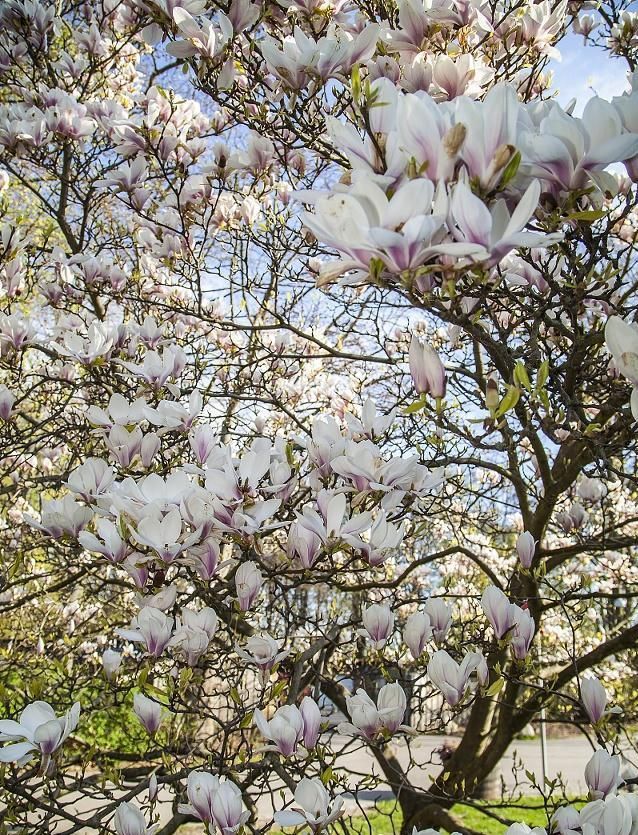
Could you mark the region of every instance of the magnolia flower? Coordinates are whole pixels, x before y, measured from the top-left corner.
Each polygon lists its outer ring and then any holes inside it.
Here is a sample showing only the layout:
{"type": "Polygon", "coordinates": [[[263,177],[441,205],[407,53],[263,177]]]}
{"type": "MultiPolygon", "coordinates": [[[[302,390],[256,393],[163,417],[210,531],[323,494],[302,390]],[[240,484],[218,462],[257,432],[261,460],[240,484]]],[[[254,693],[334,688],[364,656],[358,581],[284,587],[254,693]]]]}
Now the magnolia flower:
{"type": "MultiPolygon", "coordinates": [[[[435,188],[429,180],[415,179],[402,184],[389,199],[381,187],[364,176],[355,176],[351,188],[327,196],[303,191],[296,196],[306,202],[316,202],[315,214],[304,212],[301,219],[318,239],[335,248],[346,257],[331,266],[330,276],[336,277],[347,270],[358,269],[368,272],[373,258],[378,258],[387,269],[396,273],[409,269],[415,269],[441,250],[436,244],[438,240],[437,234],[443,226],[444,217],[430,213],[435,188]]],[[[460,250],[464,253],[478,251],[479,247],[453,245],[443,249],[451,254],[460,250]]]]}
{"type": "Polygon", "coordinates": [[[362,610],[362,620],[364,629],[359,630],[359,634],[369,638],[375,648],[380,649],[384,646],[389,637],[392,633],[394,628],[394,615],[389,607],[384,604],[374,604],[362,610]]]}
{"type": "Polygon", "coordinates": [[[0,419],[7,421],[11,416],[16,399],[15,395],[4,386],[0,386],[0,419]]]}
{"type": "Polygon", "coordinates": [[[409,363],[411,376],[417,393],[422,394],[429,394],[438,399],[445,397],[446,387],[446,373],[445,368],[437,353],[429,343],[421,341],[413,334],[409,351],[409,363]]]}
{"type": "Polygon", "coordinates": [[[632,800],[627,796],[619,796],[611,795],[603,799],[597,799],[585,805],[580,811],[579,815],[582,832],[587,834],[594,833],[598,835],[629,835],[633,831],[632,822],[632,800]]]}
{"type": "Polygon", "coordinates": [[[432,632],[435,642],[440,645],[445,639],[452,624],[452,614],[451,609],[444,599],[440,598],[429,598],[424,605],[424,611],[429,616],[432,627],[432,632]]]}
{"type": "Polygon", "coordinates": [[[605,337],[606,343],[614,359],[618,372],[624,376],[634,386],[631,398],[631,407],[634,418],[638,421],[638,326],[627,323],[617,316],[612,316],[608,319],[605,329],[605,337]]]}
{"type": "Polygon", "coordinates": [[[55,539],[59,539],[65,535],[77,538],[82,529],[91,521],[93,514],[91,510],[75,501],[71,494],[67,494],[61,499],[42,500],[39,522],[31,516],[25,515],[25,520],[32,526],[44,531],[55,539]]]}
{"type": "Polygon", "coordinates": [[[187,790],[188,804],[180,804],[179,811],[184,814],[192,814],[204,823],[210,823],[212,819],[212,802],[213,796],[219,787],[219,779],[208,772],[194,770],[188,775],[187,790]]]}
{"type": "Polygon", "coordinates": [[[269,71],[282,81],[286,86],[295,89],[302,89],[308,85],[309,78],[317,76],[324,81],[341,73],[348,74],[355,63],[363,63],[371,57],[375,49],[380,30],[378,23],[368,24],[355,38],[348,38],[343,34],[338,38],[333,35],[322,37],[317,40],[305,34],[301,27],[296,26],[293,31],[293,35],[284,37],[281,50],[278,42],[267,36],[260,46],[269,71]]]}
{"type": "Polygon", "coordinates": [[[337,796],[331,804],[327,790],[319,778],[302,778],[295,791],[294,798],[295,805],[292,809],[282,810],[274,814],[275,823],[283,827],[294,827],[307,825],[314,834],[329,825],[343,814],[343,800],[341,796],[337,796]]]}
{"type": "Polygon", "coordinates": [[[638,133],[625,132],[621,115],[613,104],[593,96],[587,103],[580,119],[567,114],[555,102],[539,110],[540,120],[535,124],[532,108],[527,108],[528,127],[520,133],[518,143],[525,158],[520,170],[526,175],[541,178],[545,181],[545,190],[550,188],[558,196],[561,191],[570,191],[586,188],[610,164],[630,159],[638,154],[638,133]]]}
{"type": "Polygon", "coordinates": [[[174,625],[174,619],[158,609],[151,606],[145,606],[134,619],[129,629],[116,629],[117,634],[121,637],[131,641],[144,643],[148,652],[156,658],[160,656],[170,641],[174,625]]]}
{"type": "Polygon", "coordinates": [[[280,646],[276,640],[266,633],[262,635],[251,636],[247,640],[244,649],[236,645],[235,650],[240,657],[244,660],[254,664],[260,669],[265,671],[270,669],[289,654],[288,650],[280,651],[280,646]]]}
{"type": "Polygon", "coordinates": [[[392,734],[401,728],[408,729],[402,723],[407,705],[406,695],[399,683],[390,683],[383,686],[380,690],[377,699],[377,708],[383,728],[392,734]]]}
{"type": "Polygon", "coordinates": [[[87,409],[86,417],[92,424],[110,429],[115,425],[135,424],[144,419],[150,413],[150,408],[142,397],[131,403],[120,394],[114,393],[109,400],[109,404],[106,410],[93,405],[87,409]]]}
{"type": "Polygon", "coordinates": [[[287,544],[287,551],[288,555],[291,559],[297,557],[303,568],[308,569],[312,567],[319,556],[321,551],[322,541],[319,535],[313,530],[304,524],[303,516],[299,516],[297,521],[293,522],[289,530],[287,544]]]}
{"type": "Polygon", "coordinates": [[[122,662],[122,654],[113,650],[107,649],[102,656],[102,664],[106,677],[110,681],[114,681],[116,677],[122,662]]]}
{"type": "Polygon", "coordinates": [[[432,636],[432,627],[429,615],[425,612],[414,612],[407,619],[403,632],[403,638],[415,660],[421,656],[427,642],[432,636]]]}
{"type": "Polygon", "coordinates": [[[255,711],[253,721],[263,736],[273,742],[273,746],[266,746],[264,750],[272,750],[277,751],[286,757],[292,755],[296,750],[297,745],[303,737],[304,729],[304,721],[299,709],[293,705],[285,705],[277,709],[272,719],[268,721],[260,710],[255,711]]]}
{"type": "Polygon", "coordinates": [[[159,558],[167,564],[171,563],[183,549],[183,544],[178,541],[181,535],[183,522],[179,509],[172,509],[162,517],[155,512],[150,512],[139,521],[137,528],[133,533],[134,538],[139,544],[147,546],[154,550],[159,558]]]}
{"type": "Polygon", "coordinates": [[[536,544],[531,533],[525,531],[519,535],[516,544],[516,549],[519,560],[523,568],[530,569],[534,557],[536,544]]]}
{"type": "Polygon", "coordinates": [[[590,720],[593,724],[598,724],[605,714],[605,709],[607,702],[607,693],[604,687],[596,677],[592,675],[582,679],[580,685],[581,699],[590,720]]]}
{"type": "Polygon", "coordinates": [[[541,190],[539,182],[535,180],[527,187],[511,217],[504,201],[497,201],[490,211],[482,200],[471,192],[466,183],[460,182],[454,187],[450,204],[450,214],[453,222],[451,231],[457,241],[474,244],[483,248],[472,255],[475,260],[487,262],[487,266],[493,266],[512,250],[521,247],[544,247],[556,242],[562,236],[522,231],[534,214],[538,206],[541,190]]]}
{"type": "Polygon", "coordinates": [[[197,612],[184,607],[181,612],[181,617],[177,619],[175,633],[169,642],[169,646],[177,646],[186,657],[187,664],[195,667],[201,655],[205,652],[217,629],[218,619],[214,610],[208,606],[197,612]]]}
{"type": "Polygon", "coordinates": [[[604,482],[597,478],[590,478],[583,474],[577,486],[577,495],[584,501],[598,502],[607,495],[607,487],[604,482]]]}
{"type": "Polygon", "coordinates": [[[204,21],[203,28],[199,28],[190,13],[185,9],[179,6],[173,10],[173,19],[184,40],[174,41],[166,46],[166,52],[178,58],[187,58],[197,54],[206,59],[212,59],[221,51],[232,33],[232,26],[224,13],[218,16],[221,31],[216,31],[209,21],[204,21]]]}
{"type": "Polygon", "coordinates": [[[563,806],[556,810],[551,819],[551,831],[560,833],[560,835],[574,835],[574,830],[580,830],[580,816],[578,811],[572,806],[563,806]]]}
{"type": "Polygon", "coordinates": [[[536,630],[534,620],[529,611],[513,604],[513,628],[510,634],[510,645],[512,653],[517,660],[524,660],[528,655],[536,630]]]}
{"type": "Polygon", "coordinates": [[[126,559],[131,550],[127,542],[121,537],[119,528],[113,521],[103,518],[99,518],[96,523],[97,536],[85,530],[80,532],[78,536],[78,542],[86,549],[102,555],[110,562],[119,563],[126,559]]]}
{"type": "Polygon", "coordinates": [[[347,733],[360,734],[371,740],[378,732],[381,728],[381,720],[376,705],[363,689],[358,689],[355,695],[346,697],[346,706],[351,719],[351,723],[341,723],[338,728],[340,732],[347,733]]]}
{"type": "Polygon", "coordinates": [[[213,821],[220,831],[221,835],[233,835],[248,819],[250,814],[244,805],[240,789],[230,780],[220,781],[219,788],[212,796],[212,813],[213,821]]]}
{"type": "Polygon", "coordinates": [[[263,584],[263,577],[261,572],[254,561],[247,561],[239,566],[235,574],[235,583],[240,610],[245,611],[249,610],[257,597],[263,584]]]}
{"type": "Polygon", "coordinates": [[[159,829],[160,823],[151,826],[147,826],[143,813],[132,802],[121,802],[117,809],[113,821],[117,835],[151,835],[159,829]]]}
{"type": "Polygon", "coordinates": [[[448,181],[453,173],[459,149],[465,137],[465,132],[461,127],[454,131],[450,111],[437,105],[429,95],[409,94],[399,98],[397,104],[397,139],[399,146],[409,158],[413,158],[425,177],[435,182],[448,181]]]}
{"type": "Polygon", "coordinates": [[[316,745],[319,735],[321,727],[321,712],[316,702],[308,696],[302,699],[299,710],[303,721],[303,744],[306,749],[312,749],[316,745]]]}
{"type": "Polygon", "coordinates": [[[353,546],[367,561],[373,567],[383,564],[400,545],[403,540],[404,528],[404,522],[397,526],[389,522],[385,511],[381,511],[377,516],[368,532],[364,532],[360,536],[348,535],[343,536],[344,540],[353,546]]]}
{"type": "Polygon", "coordinates": [[[148,788],[148,794],[149,802],[154,803],[157,797],[158,792],[159,788],[157,776],[155,773],[152,773],[149,779],[148,788]]]}
{"type": "Polygon", "coordinates": [[[108,491],[114,480],[115,476],[113,469],[103,460],[98,458],[88,458],[85,462],[71,472],[68,479],[67,486],[81,498],[88,503],[96,497],[108,491]]]}
{"type": "Polygon", "coordinates": [[[188,804],[180,804],[179,813],[193,815],[206,824],[212,824],[219,829],[222,835],[233,835],[245,822],[249,818],[249,813],[245,808],[239,788],[229,780],[222,780],[206,772],[194,771],[189,774],[187,785],[188,804]]]}
{"type": "Polygon", "coordinates": [[[494,586],[488,586],[484,592],[481,601],[481,606],[495,633],[496,637],[500,640],[504,638],[509,632],[514,624],[515,611],[513,605],[502,591],[494,586]]]}
{"type": "Polygon", "coordinates": [[[135,693],[134,698],[133,709],[140,722],[149,735],[154,735],[161,725],[163,718],[163,713],[162,706],[157,702],[147,697],[141,693],[135,693]]]}
{"type": "Polygon", "coordinates": [[[81,705],[77,701],[67,713],[58,718],[49,703],[36,701],[23,708],[19,721],[5,719],[0,721],[0,742],[13,743],[0,748],[0,762],[17,762],[22,765],[27,763],[37,750],[42,756],[41,769],[45,773],[51,756],[63,743],[78,725],[81,705]]]}
{"type": "Polygon", "coordinates": [[[504,835],[548,835],[544,827],[534,827],[532,828],[528,825],[524,823],[514,823],[505,830],[504,835]]]}
{"type": "Polygon", "coordinates": [[[598,749],[586,765],[584,773],[586,782],[592,799],[600,799],[614,793],[620,782],[620,757],[616,755],[610,755],[605,749],[598,749]]]}
{"type": "Polygon", "coordinates": [[[463,698],[468,687],[471,674],[476,672],[479,684],[483,686],[488,682],[489,674],[485,660],[481,652],[468,652],[459,666],[445,650],[439,650],[433,654],[428,664],[427,671],[428,675],[437,688],[441,691],[446,701],[452,706],[457,705],[463,698]]]}
{"type": "Polygon", "coordinates": [[[402,724],[407,704],[405,693],[398,683],[384,685],[379,692],[376,705],[363,689],[358,689],[355,695],[346,697],[346,706],[351,719],[351,723],[340,723],[339,728],[340,732],[347,734],[360,734],[368,739],[372,739],[379,731],[384,730],[392,734],[399,730],[412,732],[411,728],[402,724]]]}

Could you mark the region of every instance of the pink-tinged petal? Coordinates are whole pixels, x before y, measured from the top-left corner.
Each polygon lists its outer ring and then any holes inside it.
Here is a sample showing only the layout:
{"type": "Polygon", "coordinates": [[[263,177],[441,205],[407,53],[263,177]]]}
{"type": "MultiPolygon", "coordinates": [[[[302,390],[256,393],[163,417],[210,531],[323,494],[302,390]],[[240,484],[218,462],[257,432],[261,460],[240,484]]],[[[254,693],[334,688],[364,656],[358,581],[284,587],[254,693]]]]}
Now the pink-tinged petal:
{"type": "Polygon", "coordinates": [[[347,63],[349,68],[355,64],[363,62],[371,58],[375,50],[380,33],[380,26],[373,23],[366,26],[355,39],[349,49],[349,59],[347,63]]]}
{"type": "Polygon", "coordinates": [[[493,155],[496,150],[503,144],[514,144],[517,120],[520,108],[520,104],[513,86],[508,84],[499,84],[491,89],[487,94],[483,103],[485,110],[484,122],[485,130],[485,145],[489,155],[493,155]]]}
{"type": "Polygon", "coordinates": [[[25,737],[25,728],[17,722],[13,720],[0,720],[0,741],[5,741],[14,738],[20,739],[25,737]]]}
{"type": "Polygon", "coordinates": [[[591,168],[602,167],[617,162],[630,159],[638,154],[638,134],[625,134],[609,140],[591,149],[586,155],[581,163],[581,167],[586,170],[591,168]]]}
{"type": "Polygon", "coordinates": [[[582,120],[590,139],[589,148],[594,149],[621,134],[623,129],[621,117],[616,108],[609,102],[595,95],[587,103],[583,111],[582,120]]]}
{"type": "Polygon", "coordinates": [[[178,7],[173,10],[173,20],[183,34],[190,38],[198,39],[201,31],[191,14],[182,7],[178,7]]]}
{"type": "Polygon", "coordinates": [[[380,133],[389,134],[394,130],[396,123],[396,111],[398,99],[398,88],[387,78],[383,77],[376,80],[371,86],[371,91],[374,98],[374,105],[370,110],[370,125],[373,133],[380,133]]]}
{"type": "Polygon", "coordinates": [[[36,750],[36,746],[29,742],[22,742],[13,744],[0,748],[0,762],[15,762],[21,759],[28,754],[36,750]]]}
{"type": "Polygon", "coordinates": [[[426,179],[416,179],[410,181],[397,190],[391,199],[384,220],[384,226],[388,228],[394,228],[405,223],[417,215],[423,215],[429,213],[434,195],[434,188],[432,182],[426,179]]]}
{"type": "Polygon", "coordinates": [[[506,238],[524,228],[537,209],[541,191],[540,183],[535,179],[528,187],[518,203],[505,230],[503,237],[506,238]]]}
{"type": "Polygon", "coordinates": [[[451,212],[462,236],[463,240],[482,245],[489,249],[492,226],[492,216],[483,202],[463,183],[458,183],[454,190],[451,203],[451,212]]]}
{"type": "Polygon", "coordinates": [[[274,818],[277,824],[284,827],[300,826],[306,823],[306,818],[301,813],[290,810],[283,810],[275,813],[274,818]]]}

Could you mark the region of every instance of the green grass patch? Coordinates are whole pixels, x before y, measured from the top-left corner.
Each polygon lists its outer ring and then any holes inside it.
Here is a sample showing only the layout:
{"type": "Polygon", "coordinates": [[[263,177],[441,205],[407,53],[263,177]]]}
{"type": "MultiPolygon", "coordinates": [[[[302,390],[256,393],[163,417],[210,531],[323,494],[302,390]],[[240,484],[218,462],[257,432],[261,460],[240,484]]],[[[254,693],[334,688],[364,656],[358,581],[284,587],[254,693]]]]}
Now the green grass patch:
{"type": "MultiPolygon", "coordinates": [[[[526,823],[531,827],[548,827],[547,815],[542,805],[542,800],[537,797],[523,797],[513,805],[498,806],[492,803],[477,801],[476,806],[469,806],[462,804],[455,805],[451,811],[463,826],[485,835],[503,835],[508,825],[495,819],[481,810],[481,806],[490,806],[490,811],[500,818],[514,822],[526,823]]],[[[367,811],[365,815],[358,814],[342,818],[335,828],[335,832],[343,832],[342,824],[349,835],[396,835],[400,830],[402,819],[400,808],[393,801],[381,801],[367,811]]],[[[285,835],[280,830],[271,830],[270,835],[285,835]]]]}

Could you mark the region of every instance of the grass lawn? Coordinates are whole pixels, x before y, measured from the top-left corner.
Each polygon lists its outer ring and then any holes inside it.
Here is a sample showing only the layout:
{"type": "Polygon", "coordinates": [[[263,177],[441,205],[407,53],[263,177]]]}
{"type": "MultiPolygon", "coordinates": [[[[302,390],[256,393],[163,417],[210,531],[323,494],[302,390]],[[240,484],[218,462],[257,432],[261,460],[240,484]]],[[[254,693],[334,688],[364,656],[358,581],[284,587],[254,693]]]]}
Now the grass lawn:
{"type": "MultiPolygon", "coordinates": [[[[376,808],[369,810],[366,817],[358,815],[343,818],[347,831],[353,835],[392,835],[399,831],[401,823],[401,812],[391,801],[379,802],[376,808]]],[[[504,806],[493,811],[501,817],[509,820],[527,823],[531,827],[538,826],[547,827],[547,819],[544,808],[539,808],[539,798],[522,798],[515,807],[504,806]]],[[[459,804],[452,808],[452,813],[466,826],[484,835],[501,835],[508,826],[481,812],[479,808],[470,807],[459,804]]],[[[270,835],[284,835],[284,833],[272,829],[270,835]]]]}

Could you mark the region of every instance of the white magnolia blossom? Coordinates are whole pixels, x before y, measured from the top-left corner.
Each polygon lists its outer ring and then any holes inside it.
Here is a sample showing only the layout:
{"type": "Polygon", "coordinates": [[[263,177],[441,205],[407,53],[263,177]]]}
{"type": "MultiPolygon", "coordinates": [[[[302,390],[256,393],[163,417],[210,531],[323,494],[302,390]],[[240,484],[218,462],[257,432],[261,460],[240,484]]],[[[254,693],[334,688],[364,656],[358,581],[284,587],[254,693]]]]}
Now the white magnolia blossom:
{"type": "Polygon", "coordinates": [[[411,728],[403,724],[403,720],[407,705],[405,693],[399,683],[384,685],[379,691],[376,704],[364,690],[358,689],[355,695],[346,697],[346,706],[351,719],[350,723],[342,722],[339,726],[340,732],[348,734],[359,734],[369,739],[373,738],[381,731],[385,731],[390,734],[400,731],[411,732],[411,728]]]}
{"type": "Polygon", "coordinates": [[[298,744],[302,739],[304,731],[304,721],[300,711],[295,705],[285,705],[277,709],[272,719],[267,721],[260,710],[256,710],[254,716],[254,722],[261,733],[264,737],[273,741],[273,746],[266,746],[272,750],[276,750],[284,756],[289,756],[295,753],[298,744]]]}
{"type": "Polygon", "coordinates": [[[134,619],[130,629],[118,629],[117,634],[121,637],[131,641],[143,643],[151,656],[159,657],[170,642],[175,623],[173,618],[168,616],[159,609],[151,606],[145,606],[134,619]]]}
{"type": "Polygon", "coordinates": [[[142,725],[149,735],[153,735],[158,731],[164,717],[164,711],[159,703],[141,693],[136,693],[134,697],[133,708],[134,712],[142,725]]]}
{"type": "Polygon", "coordinates": [[[159,828],[160,824],[147,825],[146,820],[141,810],[134,804],[130,802],[124,802],[119,804],[114,817],[115,832],[119,835],[153,835],[159,828]]]}
{"type": "Polygon", "coordinates": [[[344,812],[343,806],[344,802],[342,797],[338,796],[331,802],[330,796],[319,778],[303,778],[298,784],[294,794],[294,801],[295,805],[291,808],[276,812],[274,816],[275,823],[283,827],[308,826],[313,833],[317,833],[339,818],[344,812]]]}
{"type": "Polygon", "coordinates": [[[427,669],[428,675],[445,699],[451,706],[455,706],[461,702],[470,684],[470,677],[476,672],[478,684],[483,687],[487,684],[489,673],[485,659],[480,652],[472,651],[467,653],[460,665],[454,661],[446,650],[438,650],[431,656],[427,669]]]}
{"type": "Polygon", "coordinates": [[[245,643],[244,648],[236,646],[235,650],[241,659],[249,663],[254,664],[260,669],[265,671],[270,669],[289,655],[289,650],[281,650],[280,645],[273,637],[267,634],[251,636],[245,643]]]}
{"type": "Polygon", "coordinates": [[[608,696],[605,688],[599,680],[594,675],[588,675],[581,680],[580,685],[581,699],[590,720],[593,724],[599,723],[606,713],[605,709],[607,704],[608,696]]]}
{"type": "Polygon", "coordinates": [[[618,371],[623,376],[632,384],[631,407],[634,418],[638,421],[638,326],[626,322],[617,316],[612,316],[608,319],[605,329],[605,340],[612,355],[618,371]]]}
{"type": "Polygon", "coordinates": [[[364,628],[360,632],[361,635],[367,638],[376,649],[381,649],[386,643],[393,631],[394,627],[394,615],[391,610],[387,605],[377,604],[373,604],[363,609],[361,617],[364,628]]]}
{"type": "Polygon", "coordinates": [[[61,746],[78,725],[80,713],[80,705],[77,701],[68,712],[59,717],[48,703],[41,701],[35,701],[24,708],[18,721],[7,719],[0,720],[0,741],[10,743],[0,748],[0,762],[17,762],[25,765],[37,751],[41,756],[41,767],[44,772],[51,757],[61,746]]]}
{"type": "Polygon", "coordinates": [[[254,561],[247,561],[239,566],[235,574],[235,583],[240,609],[246,611],[251,608],[261,589],[263,584],[263,577],[261,572],[254,561]]]}
{"type": "Polygon", "coordinates": [[[603,749],[598,749],[588,762],[584,769],[585,780],[589,789],[592,799],[601,799],[615,792],[620,782],[620,757],[616,755],[611,755],[603,749]]]}
{"type": "Polygon", "coordinates": [[[403,639],[409,649],[414,659],[418,659],[422,654],[428,641],[432,638],[433,633],[431,621],[429,615],[424,611],[411,613],[407,620],[403,632],[403,639]]]}
{"type": "Polygon", "coordinates": [[[189,774],[187,788],[188,804],[180,805],[180,812],[193,815],[206,824],[211,824],[216,827],[225,835],[234,835],[250,816],[244,805],[240,789],[231,780],[222,780],[211,774],[201,771],[194,771],[189,774]]]}

